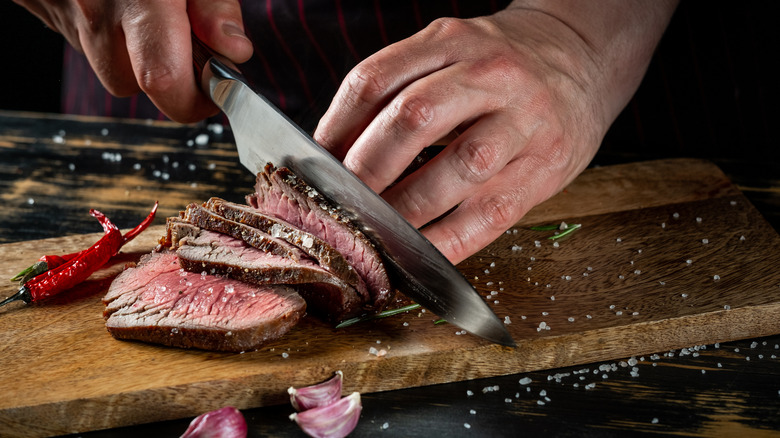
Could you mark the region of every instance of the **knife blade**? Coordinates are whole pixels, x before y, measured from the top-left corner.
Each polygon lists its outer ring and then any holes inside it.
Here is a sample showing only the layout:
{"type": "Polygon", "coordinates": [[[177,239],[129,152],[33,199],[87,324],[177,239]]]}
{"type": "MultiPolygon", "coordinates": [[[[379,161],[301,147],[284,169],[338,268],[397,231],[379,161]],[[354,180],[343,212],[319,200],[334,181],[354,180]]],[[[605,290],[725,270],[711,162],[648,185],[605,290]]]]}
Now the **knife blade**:
{"type": "Polygon", "coordinates": [[[472,334],[502,345],[515,346],[514,341],[504,325],[472,286],[449,260],[445,257],[413,226],[382,198],[373,191],[263,96],[256,93],[234,65],[209,49],[193,35],[193,60],[203,89],[228,118],[242,164],[256,175],[270,162],[277,167],[286,167],[340,208],[342,213],[354,221],[377,247],[394,284],[405,295],[440,317],[472,334]]]}

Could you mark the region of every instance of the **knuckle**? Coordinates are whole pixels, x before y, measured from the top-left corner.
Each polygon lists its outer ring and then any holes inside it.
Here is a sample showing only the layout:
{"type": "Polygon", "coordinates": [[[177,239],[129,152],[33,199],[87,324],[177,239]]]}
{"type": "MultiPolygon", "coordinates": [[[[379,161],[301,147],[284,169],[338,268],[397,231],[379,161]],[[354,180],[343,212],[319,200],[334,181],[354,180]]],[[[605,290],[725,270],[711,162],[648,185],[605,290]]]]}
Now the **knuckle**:
{"type": "Polygon", "coordinates": [[[501,148],[492,141],[482,138],[465,140],[455,151],[456,163],[456,172],[464,180],[470,183],[475,184],[483,183],[495,174],[501,163],[501,148]]]}
{"type": "Polygon", "coordinates": [[[356,108],[361,107],[367,104],[372,104],[380,100],[382,95],[388,87],[388,82],[381,69],[370,60],[366,60],[357,66],[349,73],[345,79],[345,84],[347,88],[347,92],[345,96],[350,106],[356,108]]]}
{"type": "Polygon", "coordinates": [[[444,243],[443,246],[447,248],[450,253],[450,258],[457,260],[465,259],[471,253],[470,246],[471,239],[470,239],[468,234],[451,228],[440,230],[441,235],[441,239],[444,243]]]}
{"type": "Polygon", "coordinates": [[[435,113],[434,106],[430,99],[418,94],[409,94],[396,100],[393,106],[392,125],[401,131],[414,132],[425,128],[431,124],[435,117],[435,113]]]}
{"type": "Polygon", "coordinates": [[[505,229],[511,227],[519,218],[519,213],[522,209],[523,201],[526,197],[523,188],[519,187],[514,187],[507,191],[496,192],[480,198],[476,201],[475,212],[481,216],[480,220],[483,229],[505,229]]]}
{"type": "Polygon", "coordinates": [[[453,17],[441,17],[431,22],[425,30],[432,37],[446,39],[463,34],[468,31],[469,26],[467,21],[453,17]]]}
{"type": "Polygon", "coordinates": [[[426,210],[430,208],[430,200],[424,199],[418,192],[412,193],[408,191],[403,191],[394,201],[395,207],[408,221],[414,225],[419,226],[426,210]]]}

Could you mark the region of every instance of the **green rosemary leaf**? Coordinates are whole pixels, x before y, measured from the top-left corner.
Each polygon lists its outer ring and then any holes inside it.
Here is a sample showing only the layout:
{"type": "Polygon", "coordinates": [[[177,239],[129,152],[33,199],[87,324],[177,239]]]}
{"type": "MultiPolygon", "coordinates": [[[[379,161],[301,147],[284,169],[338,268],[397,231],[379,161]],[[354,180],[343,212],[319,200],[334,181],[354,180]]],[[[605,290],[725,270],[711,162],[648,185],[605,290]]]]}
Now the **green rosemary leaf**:
{"type": "Polygon", "coordinates": [[[531,230],[536,231],[550,231],[559,229],[560,225],[556,224],[552,224],[550,225],[546,225],[536,226],[530,227],[531,230]]]}
{"type": "Polygon", "coordinates": [[[577,229],[581,227],[581,224],[569,224],[567,228],[560,233],[552,236],[548,237],[548,239],[554,240],[565,236],[572,233],[573,232],[577,229]]]}
{"type": "Polygon", "coordinates": [[[370,320],[383,318],[406,312],[408,311],[417,309],[421,307],[419,304],[415,303],[399,308],[387,310],[374,314],[357,317],[346,320],[338,324],[335,328],[342,328],[350,326],[354,324],[370,320]]]}

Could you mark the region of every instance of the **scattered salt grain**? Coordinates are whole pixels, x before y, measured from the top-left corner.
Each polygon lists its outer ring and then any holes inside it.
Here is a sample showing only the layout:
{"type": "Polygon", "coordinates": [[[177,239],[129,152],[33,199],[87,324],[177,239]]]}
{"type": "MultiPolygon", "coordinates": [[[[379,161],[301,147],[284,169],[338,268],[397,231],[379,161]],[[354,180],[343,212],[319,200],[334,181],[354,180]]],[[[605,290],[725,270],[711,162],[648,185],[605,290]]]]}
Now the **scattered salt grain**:
{"type": "Polygon", "coordinates": [[[709,242],[710,241],[706,238],[705,238],[703,239],[702,240],[702,244],[708,244],[709,242]]]}
{"type": "Polygon", "coordinates": [[[701,223],[702,222],[702,218],[700,217],[696,217],[696,221],[697,223],[701,223]]]}
{"type": "Polygon", "coordinates": [[[532,381],[532,379],[528,377],[524,377],[519,380],[519,384],[523,385],[527,385],[531,383],[532,381]]]}
{"type": "Polygon", "coordinates": [[[472,409],[468,412],[472,415],[476,415],[477,411],[476,413],[476,410],[472,409]]]}
{"type": "Polygon", "coordinates": [[[522,247],[517,245],[514,245],[511,247],[512,251],[521,251],[522,249],[522,247]]]}
{"type": "Polygon", "coordinates": [[[730,310],[732,308],[728,305],[724,305],[724,309],[726,310],[730,310]]]}
{"type": "Polygon", "coordinates": [[[558,244],[560,243],[556,241],[556,242],[553,243],[553,247],[557,248],[561,245],[558,244]]]}
{"type": "Polygon", "coordinates": [[[713,278],[714,281],[716,281],[720,280],[720,276],[718,275],[714,275],[713,278]]]}
{"type": "Polygon", "coordinates": [[[207,129],[215,134],[219,135],[223,133],[225,127],[221,124],[216,123],[212,123],[207,126],[207,129]]]}
{"type": "Polygon", "coordinates": [[[652,424],[658,424],[659,420],[658,418],[653,418],[651,421],[652,424]]]}
{"type": "Polygon", "coordinates": [[[675,214],[674,212],[672,216],[674,219],[678,219],[680,217],[679,213],[675,212],[675,214]]]}
{"type": "Polygon", "coordinates": [[[103,128],[101,131],[101,135],[103,136],[107,136],[109,134],[109,130],[107,128],[103,128]]]}
{"type": "Polygon", "coordinates": [[[482,391],[484,393],[493,392],[497,392],[499,389],[499,385],[494,385],[492,386],[488,386],[483,388],[482,391]]]}
{"type": "Polygon", "coordinates": [[[383,430],[385,430],[389,428],[389,424],[390,423],[386,422],[384,423],[383,423],[381,427],[382,427],[383,430]]]}
{"type": "Polygon", "coordinates": [[[196,145],[202,146],[208,144],[209,138],[208,134],[203,133],[198,135],[197,135],[194,140],[196,145]]]}
{"type": "Polygon", "coordinates": [[[570,322],[574,322],[575,320],[575,318],[573,317],[569,317],[568,320],[570,322]]]}
{"type": "Polygon", "coordinates": [[[464,427],[467,429],[470,429],[471,427],[472,426],[468,423],[464,423],[464,427]]]}
{"type": "Polygon", "coordinates": [[[281,355],[283,359],[284,358],[285,359],[289,357],[289,354],[287,352],[283,352],[281,355]]]}
{"type": "Polygon", "coordinates": [[[28,198],[27,200],[27,204],[30,205],[34,205],[35,202],[33,198],[28,198]]]}
{"type": "Polygon", "coordinates": [[[511,324],[511,320],[509,316],[505,316],[504,320],[504,324],[507,325],[511,324]]]}
{"type": "Polygon", "coordinates": [[[618,238],[617,237],[616,242],[620,243],[618,242],[622,242],[622,238],[618,238]]]}

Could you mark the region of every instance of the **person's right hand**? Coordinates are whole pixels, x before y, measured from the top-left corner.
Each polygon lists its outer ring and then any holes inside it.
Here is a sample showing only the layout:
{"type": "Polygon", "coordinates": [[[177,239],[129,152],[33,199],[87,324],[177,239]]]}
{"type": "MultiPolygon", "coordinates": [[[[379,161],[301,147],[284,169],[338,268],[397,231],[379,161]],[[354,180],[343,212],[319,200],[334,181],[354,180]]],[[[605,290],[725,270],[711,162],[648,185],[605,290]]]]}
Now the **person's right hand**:
{"type": "Polygon", "coordinates": [[[101,82],[110,93],[120,97],[129,96],[141,91],[147,94],[157,107],[171,119],[180,122],[193,122],[215,114],[217,109],[201,90],[194,76],[191,47],[191,36],[193,32],[207,45],[235,63],[247,62],[252,53],[252,44],[244,34],[239,0],[119,0],[115,1],[95,0],[14,0],[36,15],[48,26],[61,33],[74,48],[84,53],[101,82]]]}

